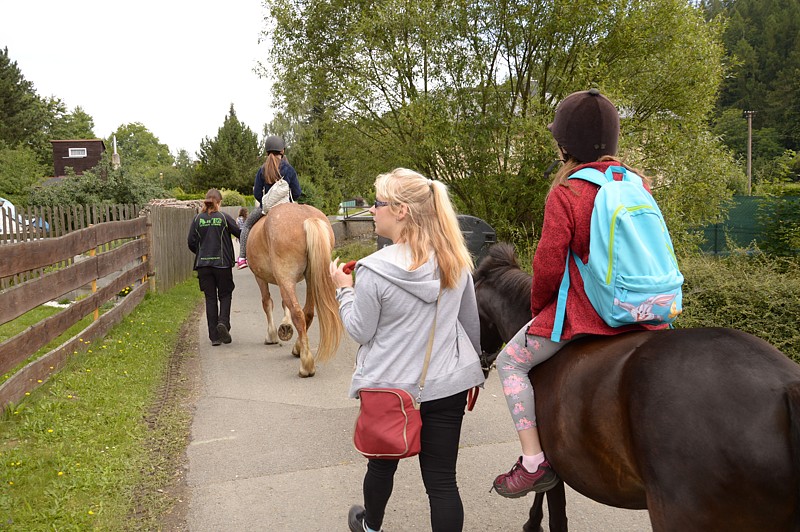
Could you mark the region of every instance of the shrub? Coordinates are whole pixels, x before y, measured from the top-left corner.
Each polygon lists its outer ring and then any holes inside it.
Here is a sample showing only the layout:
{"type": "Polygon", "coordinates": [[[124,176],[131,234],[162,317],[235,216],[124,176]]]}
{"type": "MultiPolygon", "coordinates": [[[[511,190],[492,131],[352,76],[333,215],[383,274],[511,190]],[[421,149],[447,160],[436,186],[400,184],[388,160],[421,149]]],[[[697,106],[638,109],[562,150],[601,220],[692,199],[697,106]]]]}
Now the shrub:
{"type": "Polygon", "coordinates": [[[705,256],[695,256],[683,258],[680,263],[685,279],[683,296],[684,310],[675,325],[682,328],[699,327],[731,327],[754,334],[770,343],[794,360],[800,362],[800,329],[797,325],[797,318],[800,314],[800,263],[793,259],[771,257],[758,253],[754,254],[738,253],[722,259],[705,256]]]}
{"type": "Polygon", "coordinates": [[[248,199],[244,197],[241,193],[235,190],[221,189],[222,197],[222,206],[249,206],[248,199]]]}

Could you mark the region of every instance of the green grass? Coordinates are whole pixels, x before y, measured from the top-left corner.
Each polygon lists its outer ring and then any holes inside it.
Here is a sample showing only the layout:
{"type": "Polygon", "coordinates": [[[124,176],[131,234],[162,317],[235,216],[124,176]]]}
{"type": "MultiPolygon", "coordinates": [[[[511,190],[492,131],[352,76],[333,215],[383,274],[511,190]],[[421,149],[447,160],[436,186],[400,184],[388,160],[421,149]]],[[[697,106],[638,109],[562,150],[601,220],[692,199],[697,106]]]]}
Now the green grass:
{"type": "Polygon", "coordinates": [[[179,326],[197,310],[202,297],[195,280],[190,280],[164,294],[150,295],[120,324],[103,339],[86,344],[85,352],[73,358],[68,365],[19,404],[6,410],[0,423],[0,529],[19,531],[52,530],[124,530],[157,528],[159,513],[170,506],[171,501],[157,493],[159,488],[168,485],[175,473],[169,457],[179,457],[186,445],[190,415],[176,405],[167,405],[146,422],[164,381],[169,361],[179,339],[179,326]]]}
{"type": "MultiPolygon", "coordinates": [[[[167,404],[159,404],[171,354],[174,360],[194,356],[194,349],[186,346],[187,338],[179,333],[180,324],[186,324],[190,343],[197,340],[194,327],[203,297],[194,278],[162,295],[149,294],[137,309],[103,339],[86,344],[85,352],[73,358],[68,365],[19,404],[10,406],[0,420],[0,530],[19,531],[60,530],[158,530],[162,518],[175,502],[169,493],[188,441],[191,414],[181,401],[189,392],[185,388],[167,404]]],[[[59,310],[42,306],[0,327],[0,342],[59,310]]],[[[345,261],[359,259],[375,251],[375,239],[354,239],[335,249],[333,255],[345,261]]],[[[74,327],[37,354],[45,352],[89,324],[84,321],[78,330],[74,327]]]]}
{"type": "MultiPolygon", "coordinates": [[[[18,334],[33,325],[63,310],[57,307],[41,306],[31,310],[15,319],[0,326],[0,343],[18,334]]],[[[20,369],[32,361],[49,352],[88,327],[93,322],[93,313],[86,316],[71,326],[63,333],[49,342],[35,353],[4,374],[0,378],[0,382],[3,382],[20,369]]],[[[107,304],[99,309],[101,315],[111,309],[111,305],[107,304]]]]}
{"type": "Polygon", "coordinates": [[[341,263],[345,263],[351,260],[358,260],[376,251],[376,241],[373,237],[366,239],[356,239],[348,241],[333,250],[332,255],[334,257],[339,257],[341,263]]]}

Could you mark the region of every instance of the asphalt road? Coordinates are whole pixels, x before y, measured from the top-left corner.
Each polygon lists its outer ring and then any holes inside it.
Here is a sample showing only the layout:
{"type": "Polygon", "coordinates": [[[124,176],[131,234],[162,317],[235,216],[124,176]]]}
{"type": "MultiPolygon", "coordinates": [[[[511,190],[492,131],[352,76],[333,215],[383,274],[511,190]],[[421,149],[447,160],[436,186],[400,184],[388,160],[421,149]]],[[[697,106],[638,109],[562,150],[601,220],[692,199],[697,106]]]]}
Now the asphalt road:
{"type": "MultiPolygon", "coordinates": [[[[268,346],[263,343],[266,327],[257,286],[250,270],[233,270],[236,287],[233,298],[232,344],[213,347],[208,342],[204,314],[197,323],[202,383],[191,428],[187,480],[190,494],[187,521],[190,531],[347,531],[347,511],[352,504],[361,503],[361,486],[367,461],[353,449],[351,437],[358,404],[347,396],[357,345],[347,336],[333,361],[318,367],[314,378],[298,378],[299,360],[291,354],[292,343],[268,346]]],[[[494,372],[489,378],[475,408],[465,416],[459,458],[458,481],[465,508],[465,531],[521,531],[534,495],[510,501],[488,491],[495,476],[511,468],[519,453],[519,445],[494,372]]],[[[388,532],[430,530],[428,504],[415,458],[400,464],[383,527],[388,532]]],[[[567,511],[571,531],[650,531],[647,512],[609,508],[586,498],[567,488],[567,511]]],[[[317,320],[310,331],[312,349],[318,344],[317,320]]],[[[299,299],[305,300],[305,284],[298,285],[299,299]]],[[[276,321],[282,319],[282,310],[276,302],[276,321]]],[[[277,287],[272,287],[273,298],[278,296],[277,287]]]]}

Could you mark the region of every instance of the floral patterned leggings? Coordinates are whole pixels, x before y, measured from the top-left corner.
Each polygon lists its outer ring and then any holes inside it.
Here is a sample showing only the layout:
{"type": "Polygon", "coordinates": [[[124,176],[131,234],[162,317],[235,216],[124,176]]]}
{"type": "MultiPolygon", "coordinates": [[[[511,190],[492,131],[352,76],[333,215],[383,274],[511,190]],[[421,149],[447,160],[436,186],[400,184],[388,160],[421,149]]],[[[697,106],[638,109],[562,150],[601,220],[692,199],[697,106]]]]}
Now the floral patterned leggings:
{"type": "Polygon", "coordinates": [[[568,342],[553,342],[548,338],[525,334],[533,320],[531,320],[507,343],[505,349],[497,356],[496,365],[501,381],[506,401],[517,431],[536,427],[534,391],[528,375],[529,371],[535,366],[551,357],[568,342]]]}

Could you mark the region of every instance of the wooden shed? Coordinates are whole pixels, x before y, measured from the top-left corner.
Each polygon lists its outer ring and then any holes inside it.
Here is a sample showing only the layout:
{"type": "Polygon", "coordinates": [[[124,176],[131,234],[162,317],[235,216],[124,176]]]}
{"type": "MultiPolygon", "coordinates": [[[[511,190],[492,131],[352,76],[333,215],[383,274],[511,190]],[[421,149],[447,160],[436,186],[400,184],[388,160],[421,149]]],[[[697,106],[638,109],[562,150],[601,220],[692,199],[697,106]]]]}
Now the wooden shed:
{"type": "Polygon", "coordinates": [[[66,167],[71,167],[77,175],[82,175],[84,171],[91,169],[99,163],[102,155],[105,150],[105,145],[103,139],[79,139],[77,140],[51,140],[53,151],[54,176],[59,177],[66,176],[66,167]]]}

